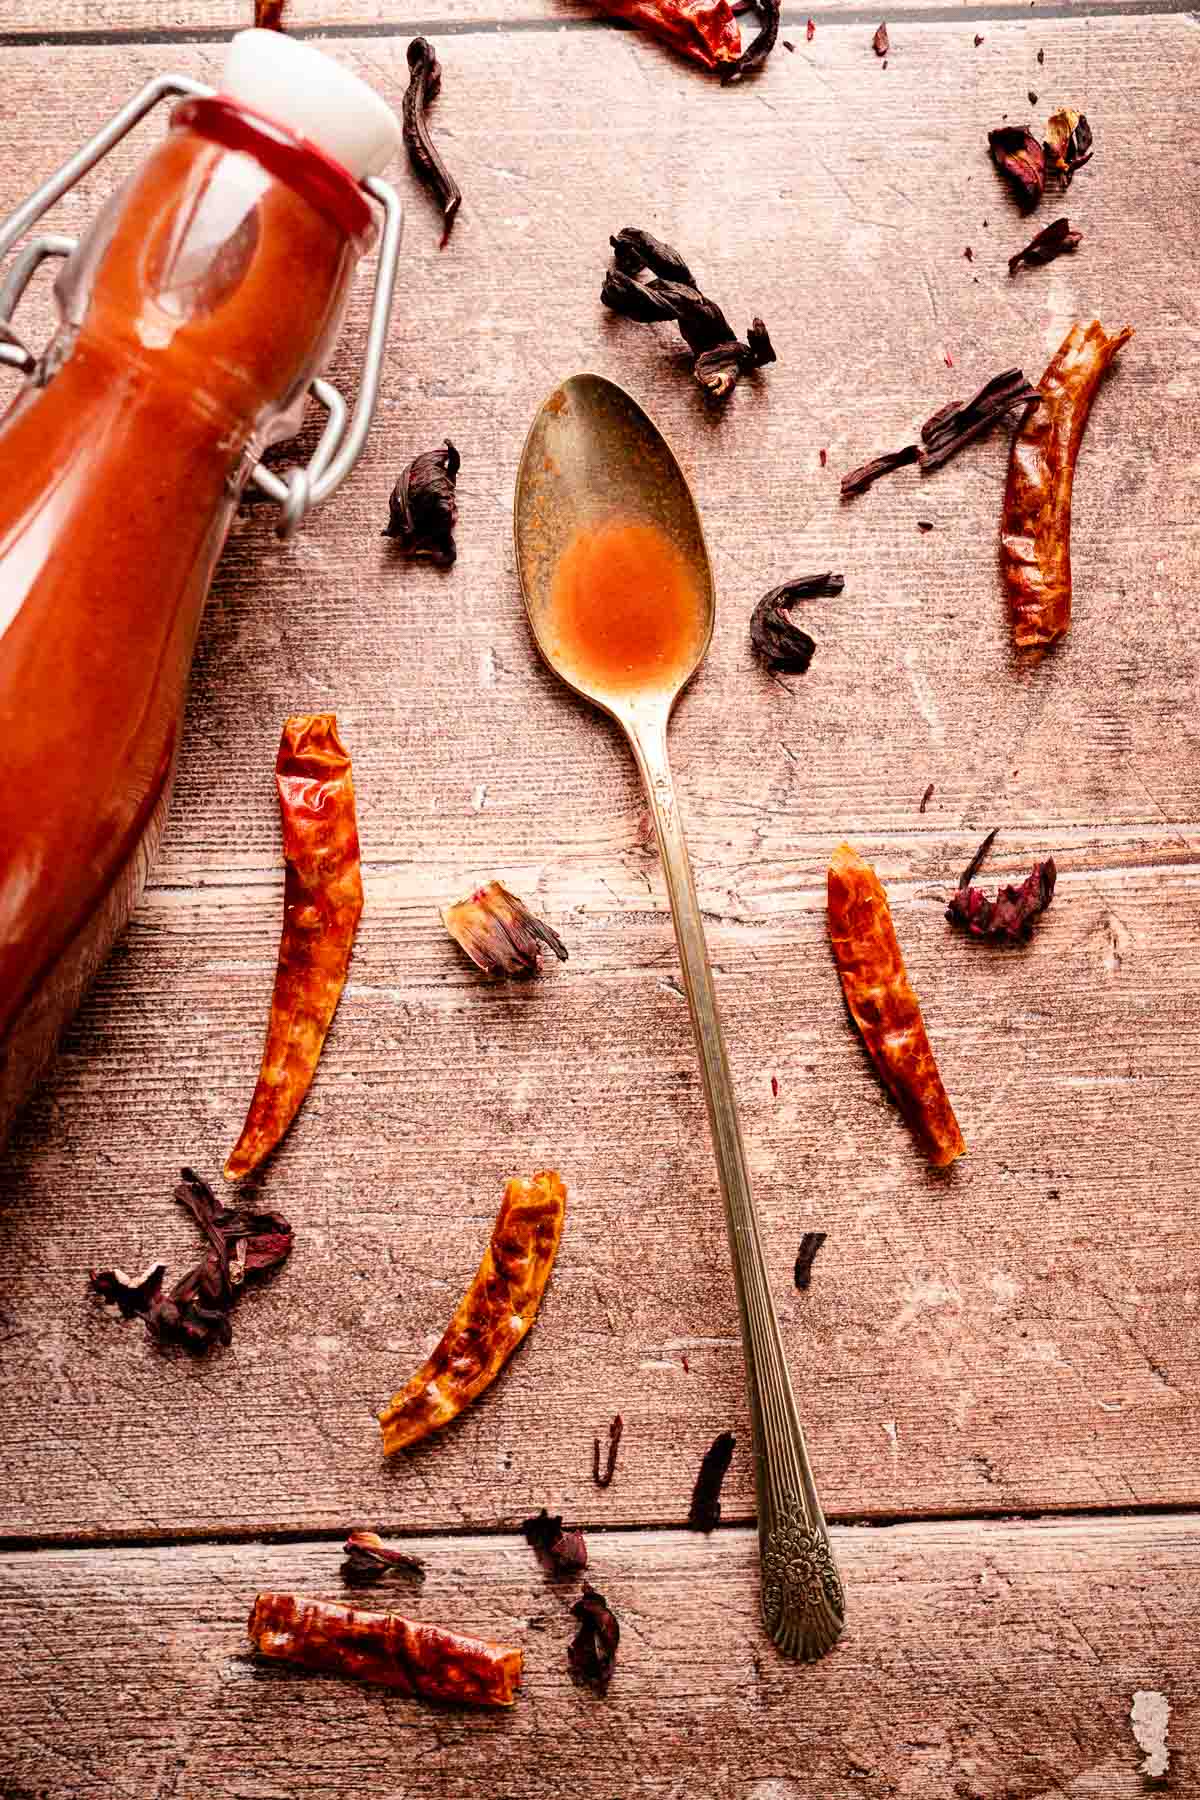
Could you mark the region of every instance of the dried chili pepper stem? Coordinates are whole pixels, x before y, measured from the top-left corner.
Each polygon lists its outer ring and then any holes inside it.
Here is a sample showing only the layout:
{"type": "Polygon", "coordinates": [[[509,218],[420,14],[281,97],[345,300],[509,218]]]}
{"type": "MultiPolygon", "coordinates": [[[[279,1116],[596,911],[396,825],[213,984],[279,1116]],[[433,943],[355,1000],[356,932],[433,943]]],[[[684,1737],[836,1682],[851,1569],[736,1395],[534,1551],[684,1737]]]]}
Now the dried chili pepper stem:
{"type": "Polygon", "coordinates": [[[1074,324],[1038,384],[1043,404],[1029,414],[1013,441],[1001,520],[1000,561],[1002,580],[1009,601],[1015,647],[1040,653],[1064,635],[1070,625],[1072,598],[1070,533],[1072,492],[1076,460],[1093,400],[1105,371],[1133,333],[1129,326],[1110,338],[1097,321],[1074,324]]]}
{"type": "Polygon", "coordinates": [[[259,1077],[242,1132],[224,1167],[227,1180],[239,1179],[255,1169],[283,1137],[309,1089],[345,980],[364,899],[350,757],[339,737],[335,714],[296,715],[285,722],[276,764],[276,779],[282,816],[285,865],[284,918],[266,1040],[259,1077]]]}
{"type": "Polygon", "coordinates": [[[441,210],[443,219],[442,246],[447,242],[462,199],[461,191],[447,170],[431,139],[425,114],[441,90],[442,70],[433,47],[425,37],[417,37],[408,45],[407,60],[411,76],[402,104],[402,131],[412,167],[423,183],[429,188],[441,210]]]}

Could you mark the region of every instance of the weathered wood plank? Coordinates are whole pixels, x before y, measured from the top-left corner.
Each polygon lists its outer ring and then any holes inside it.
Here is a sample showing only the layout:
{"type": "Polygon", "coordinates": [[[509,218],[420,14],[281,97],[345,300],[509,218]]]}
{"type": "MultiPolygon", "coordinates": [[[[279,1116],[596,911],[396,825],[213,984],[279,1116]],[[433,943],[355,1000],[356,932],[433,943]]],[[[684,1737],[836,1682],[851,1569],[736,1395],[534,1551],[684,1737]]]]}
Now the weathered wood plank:
{"type": "MultiPolygon", "coordinates": [[[[604,13],[582,0],[285,0],[284,21],[296,34],[397,31],[477,30],[557,28],[580,21],[605,25],[604,13]]],[[[50,38],[56,46],[66,33],[96,39],[112,33],[214,36],[242,29],[253,22],[254,0],[57,0],[51,10],[42,0],[6,0],[0,37],[50,38]]],[[[822,67],[823,32],[847,11],[862,12],[856,0],[829,0],[811,12],[785,8],[782,36],[794,43],[794,53],[819,74],[822,67]],[[811,15],[818,29],[812,44],[806,40],[805,25],[811,15]]],[[[889,13],[892,48],[888,74],[907,52],[908,24],[942,0],[907,0],[900,19],[889,13]]],[[[974,25],[971,0],[962,0],[962,20],[972,27],[965,41],[979,54],[985,47],[972,45],[975,32],[983,32],[986,45],[990,19],[998,5],[1009,6],[1015,15],[1027,9],[1028,0],[987,0],[988,25],[974,25]]],[[[1122,0],[1066,0],[1082,16],[1118,11],[1122,0]]],[[[864,31],[860,22],[855,25],[864,54],[871,55],[872,24],[864,31]]],[[[665,49],[655,54],[686,73],[688,65],[665,49]]],[[[748,43],[754,31],[753,20],[743,20],[743,41],[748,43]]],[[[692,81],[704,81],[703,71],[694,71],[692,81]]]]}
{"type": "MultiPolygon", "coordinates": [[[[236,1132],[255,1071],[276,933],[276,889],[226,889],[207,903],[163,889],[152,895],[10,1156],[0,1240],[11,1341],[3,1378],[4,1530],[47,1535],[339,1526],[357,1508],[421,1527],[518,1518],[545,1492],[554,1507],[613,1522],[682,1519],[701,1451],[719,1429],[747,1430],[727,1252],[670,930],[662,912],[569,911],[551,880],[547,908],[573,952],[567,968],[524,990],[484,989],[403,876],[371,880],[356,966],[316,1088],[265,1184],[298,1229],[294,1259],[268,1291],[243,1300],[231,1350],[199,1364],[159,1350],[84,1298],[88,1267],[194,1255],[194,1232],[169,1199],[173,1167],[186,1160],[212,1175],[236,1132]],[[460,1425],[386,1466],[372,1415],[436,1339],[477,1260],[506,1174],[559,1165],[572,1190],[567,1230],[540,1322],[514,1365],[460,1425]],[[591,1434],[619,1410],[627,1421],[618,1481],[602,1495],[589,1480],[591,1434]]],[[[1200,1495],[1194,1208],[1190,1182],[1200,1022],[1200,879],[1193,870],[1102,876],[1075,870],[1028,952],[1006,957],[953,939],[929,891],[895,890],[897,923],[971,1153],[950,1180],[928,1174],[871,1072],[843,1012],[816,892],[758,928],[713,920],[711,941],[777,1299],[826,1505],[841,1516],[1195,1502],[1200,1495]],[[808,1295],[793,1292],[790,1266],[806,1227],[829,1231],[808,1295]]],[[[750,1460],[740,1451],[729,1481],[728,1517],[753,1508],[750,1460]]]]}
{"type": "Polygon", "coordinates": [[[519,1539],[418,1540],[429,1567],[423,1590],[389,1588],[385,1598],[421,1617],[523,1644],[526,1685],[512,1712],[498,1717],[420,1705],[382,1691],[256,1661],[244,1633],[253,1593],[266,1586],[339,1597],[336,1544],[42,1554],[0,1560],[4,1775],[9,1795],[70,1793],[74,1800],[177,1794],[200,1800],[302,1800],[545,1797],[747,1800],[884,1800],[884,1796],[971,1796],[973,1800],[1134,1800],[1146,1791],[1129,1713],[1139,1690],[1167,1697],[1171,1793],[1192,1794],[1200,1781],[1194,1599],[1200,1567],[1195,1517],[1090,1524],[950,1525],[834,1532],[851,1608],[844,1644],[815,1668],[783,1663],[756,1623],[756,1544],[748,1531],[593,1536],[591,1572],[624,1626],[616,1673],[606,1701],[572,1686],[565,1665],[573,1591],[547,1579],[519,1539]]]}
{"type": "MultiPolygon", "coordinates": [[[[444,254],[416,196],[389,389],[363,470],[327,512],[281,549],[261,508],[246,514],[225,559],[201,646],[177,803],[156,886],[8,1158],[4,1177],[6,1529],[46,1535],[338,1526],[363,1505],[409,1525],[514,1518],[541,1496],[607,1522],[679,1519],[700,1452],[717,1429],[745,1427],[722,1231],[663,900],[627,758],[535,665],[520,616],[507,533],[512,476],[527,418],[557,376],[585,363],[626,380],[666,424],[694,480],[714,545],[723,609],[711,662],[681,711],[674,740],[780,1303],[826,1500],[842,1515],[1197,1500],[1192,1193],[1198,1027],[1195,553],[1195,240],[1176,226],[1196,179],[1195,26],[1144,20],[1044,27],[1059,96],[1085,98],[1100,149],[1071,196],[1089,237],[1076,258],[1011,284],[1003,259],[1024,232],[983,156],[982,126],[1016,104],[1028,81],[1025,27],[988,26],[989,61],[964,59],[958,27],[912,27],[912,74],[864,109],[857,29],[831,30],[821,81],[783,60],[744,95],[662,83],[631,35],[565,35],[456,40],[441,103],[469,207],[444,254]],[[192,1239],[169,1201],[171,1170],[186,1158],[211,1173],[234,1135],[256,1066],[278,914],[277,830],[269,769],[285,712],[336,704],[355,757],[370,895],[352,984],[312,1100],[265,1186],[299,1228],[294,1266],[240,1310],[232,1353],[206,1365],[163,1359],[82,1300],[88,1265],[162,1251],[180,1266],[192,1239]],[[1003,449],[985,445],[922,486],[904,476],[839,509],[836,473],[1009,361],[1035,371],[1077,310],[1139,331],[1094,414],[1076,501],[1078,624],[1062,653],[1029,680],[1012,673],[992,553],[1003,449]],[[460,1428],[391,1472],[380,1468],[371,1415],[438,1332],[479,1252],[506,1173],[559,1162],[575,1199],[547,1308],[517,1366],[460,1428]],[[849,830],[895,887],[902,935],[973,1155],[948,1183],[925,1176],[847,1029],[823,941],[818,884],[830,843],[849,830]],[[655,334],[600,319],[595,295],[607,230],[629,218],[678,239],[738,318],[761,309],[782,359],[716,423],[655,334]],[[1068,872],[1054,913],[1028,955],[1000,959],[948,939],[935,900],[985,827],[1000,822],[1010,862],[1055,849],[1068,872]],[[476,873],[503,873],[565,930],[572,964],[521,993],[480,991],[432,911],[476,873]],[[460,562],[451,576],[399,567],[377,535],[396,468],[448,431],[464,449],[460,562]],[[799,568],[844,567],[847,593],[812,613],[821,651],[792,696],[751,665],[744,620],[759,591],[799,568]],[[599,1497],[589,1479],[590,1433],[617,1409],[631,1422],[618,1483],[599,1497]],[[796,1236],[811,1223],[831,1232],[809,1297],[789,1291],[796,1236]],[[1176,149],[1172,158],[1134,158],[1150,116],[1176,149]]],[[[162,60],[158,48],[119,49],[41,53],[7,50],[0,159],[2,202],[162,60]]],[[[403,39],[344,47],[348,59],[399,92],[403,39]]],[[[740,1456],[730,1481],[730,1517],[746,1516],[751,1488],[740,1456]]],[[[86,217],[109,178],[94,177],[63,215],[86,217]]],[[[211,73],[213,46],[172,59],[211,73]]]]}

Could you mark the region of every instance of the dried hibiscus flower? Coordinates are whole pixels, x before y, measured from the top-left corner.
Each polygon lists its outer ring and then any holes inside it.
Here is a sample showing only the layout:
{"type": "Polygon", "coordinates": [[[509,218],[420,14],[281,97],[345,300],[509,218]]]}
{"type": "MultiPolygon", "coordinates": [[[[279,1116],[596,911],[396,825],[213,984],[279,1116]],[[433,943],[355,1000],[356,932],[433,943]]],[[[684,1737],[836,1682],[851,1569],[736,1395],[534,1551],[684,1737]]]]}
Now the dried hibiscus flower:
{"type": "Polygon", "coordinates": [[[1069,186],[1075,173],[1089,161],[1093,154],[1093,135],[1086,116],[1071,109],[1062,109],[1051,116],[1047,125],[1047,136],[1043,147],[1047,172],[1054,175],[1063,188],[1069,186]]]}
{"type": "Polygon", "coordinates": [[[741,375],[777,359],[763,322],[756,319],[751,326],[747,342],[732,340],[697,355],[694,364],[694,374],[699,383],[711,397],[721,400],[727,399],[741,375]]]}
{"type": "Polygon", "coordinates": [[[1032,209],[1040,199],[1045,187],[1045,156],[1043,147],[1026,127],[1003,126],[988,132],[989,149],[994,162],[1012,185],[1026,210],[1032,209]]]}
{"type": "Polygon", "coordinates": [[[271,29],[281,32],[285,29],[282,20],[284,10],[285,0],[255,0],[254,11],[254,26],[258,29],[271,29]]]}
{"type": "Polygon", "coordinates": [[[228,1345],[232,1336],[230,1312],[246,1277],[267,1273],[285,1261],[292,1247],[292,1227],[280,1214],[256,1212],[244,1207],[226,1208],[218,1203],[210,1187],[186,1167],[174,1197],[187,1208],[210,1243],[207,1255],[164,1296],[161,1290],[162,1273],[152,1270],[133,1284],[117,1270],[93,1272],[89,1286],[101,1299],[117,1303],[125,1317],[144,1316],[151,1332],[161,1340],[174,1340],[194,1350],[205,1350],[216,1340],[228,1345]]]}
{"type": "Polygon", "coordinates": [[[1056,881],[1056,866],[1052,857],[1036,864],[1019,888],[1011,885],[1001,888],[993,901],[971,884],[997,834],[991,831],[960,878],[958,887],[947,907],[947,920],[963,929],[972,937],[1010,945],[1028,940],[1037,920],[1051,903],[1056,881]]]}
{"type": "Polygon", "coordinates": [[[840,490],[842,499],[848,498],[864,491],[882,476],[918,461],[920,453],[918,444],[909,444],[896,451],[883,454],[849,472],[841,478],[840,490]]]}
{"type": "Polygon", "coordinates": [[[551,949],[560,962],[567,960],[568,952],[555,932],[536,916],[498,881],[493,880],[465,899],[441,910],[444,926],[474,964],[491,977],[516,978],[538,975],[542,968],[542,945],[551,949]]]}
{"type": "Polygon", "coordinates": [[[433,1353],[379,1414],[385,1455],[407,1447],[449,1423],[494,1380],[532,1326],[558,1250],[565,1215],[566,1189],[557,1171],[545,1171],[530,1179],[510,1179],[486,1250],[473,1280],[433,1353]]]}
{"type": "Polygon", "coordinates": [[[814,640],[788,617],[789,609],[804,599],[840,595],[844,588],[844,575],[827,572],[794,579],[768,592],[756,605],[750,621],[750,635],[753,646],[771,669],[804,673],[809,666],[816,647],[814,640]]]}
{"type": "MultiPolygon", "coordinates": [[[[841,493],[844,499],[861,492],[882,476],[916,461],[923,475],[932,473],[967,445],[988,430],[994,422],[1010,410],[1038,402],[1040,393],[1029,385],[1018,368],[991,379],[967,402],[952,401],[938,409],[921,427],[920,443],[909,445],[868,462],[842,478],[841,493]]],[[[919,521],[920,529],[932,528],[919,521]]]]}
{"type": "Polygon", "coordinates": [[[583,1594],[570,1610],[580,1623],[578,1631],[568,1649],[568,1664],[576,1679],[594,1685],[600,1693],[605,1693],[610,1682],[620,1637],[619,1623],[601,1594],[585,1582],[583,1594]]]}
{"type": "Polygon", "coordinates": [[[377,1533],[364,1529],[356,1529],[349,1532],[344,1545],[344,1560],[341,1566],[342,1581],[353,1586],[372,1586],[394,1573],[411,1574],[424,1581],[424,1564],[419,1557],[387,1547],[377,1533]]]}
{"type": "Polygon", "coordinates": [[[389,521],[381,535],[397,540],[403,555],[427,559],[447,568],[456,560],[455,530],[458,516],[456,482],[460,466],[460,454],[448,438],[440,448],[417,455],[399,476],[389,500],[389,521]]]}
{"type": "Polygon", "coordinates": [[[119,1268],[102,1271],[92,1270],[90,1276],[90,1288],[103,1302],[117,1306],[125,1320],[138,1316],[146,1317],[161,1288],[166,1269],[166,1263],[154,1262],[140,1275],[131,1277],[119,1268]]]}
{"type": "Polygon", "coordinates": [[[1007,370],[983,385],[974,397],[966,403],[952,402],[938,410],[922,426],[919,459],[922,474],[932,472],[985,432],[1008,411],[1040,402],[1039,391],[1029,385],[1020,369],[1007,370]]]}
{"type": "Polygon", "coordinates": [[[721,401],[728,398],[742,375],[778,360],[766,326],[761,318],[753,318],[744,341],[739,340],[720,306],[700,291],[679,251],[635,227],[627,227],[611,238],[615,266],[605,274],[600,300],[609,310],[642,324],[674,321],[693,355],[693,374],[708,396],[721,401]],[[654,277],[646,282],[636,279],[649,269],[654,277]]]}
{"type": "Polygon", "coordinates": [[[334,713],[291,716],[284,725],[276,761],[276,780],[282,823],[285,866],[284,915],[260,1071],[241,1132],[223,1168],[231,1181],[249,1174],[281,1142],[310,1088],[343,989],[364,901],[351,760],[339,736],[334,713]]]}
{"type": "Polygon", "coordinates": [[[705,1453],[696,1479],[689,1509],[688,1522],[692,1529],[710,1533],[721,1519],[720,1492],[736,1446],[736,1438],[731,1432],[722,1432],[713,1442],[705,1453]]]}
{"type": "Polygon", "coordinates": [[[798,1291],[806,1291],[810,1287],[812,1267],[816,1257],[827,1238],[827,1233],[820,1231],[810,1231],[803,1234],[794,1265],[794,1284],[798,1291]]]}
{"type": "Polygon", "coordinates": [[[620,269],[610,269],[605,273],[600,296],[602,305],[619,315],[641,323],[671,322],[676,319],[675,309],[669,300],[659,294],[649,285],[638,281],[620,269]]]}
{"type": "Polygon", "coordinates": [[[576,1529],[564,1532],[562,1517],[549,1515],[543,1507],[539,1514],[526,1519],[521,1528],[526,1540],[535,1551],[549,1563],[555,1573],[565,1576],[573,1575],[587,1566],[588,1552],[582,1532],[576,1529]]]}
{"type": "Polygon", "coordinates": [[[1021,267],[1047,264],[1062,254],[1074,251],[1082,240],[1082,233],[1071,228],[1065,216],[1054,221],[1040,232],[1023,248],[1010,257],[1008,265],[1010,276],[1014,276],[1021,267]]]}
{"type": "Polygon", "coordinates": [[[421,181],[431,192],[442,213],[443,223],[442,245],[446,243],[461,203],[461,192],[446,168],[431,139],[425,114],[428,107],[441,91],[442,70],[433,47],[425,37],[417,37],[408,45],[407,58],[410,75],[402,106],[402,130],[411,165],[421,181]]]}
{"type": "Polygon", "coordinates": [[[650,233],[638,228],[626,227],[610,238],[616,269],[628,276],[637,276],[648,268],[654,276],[694,286],[693,277],[685,261],[674,247],[656,238],[650,233]]]}

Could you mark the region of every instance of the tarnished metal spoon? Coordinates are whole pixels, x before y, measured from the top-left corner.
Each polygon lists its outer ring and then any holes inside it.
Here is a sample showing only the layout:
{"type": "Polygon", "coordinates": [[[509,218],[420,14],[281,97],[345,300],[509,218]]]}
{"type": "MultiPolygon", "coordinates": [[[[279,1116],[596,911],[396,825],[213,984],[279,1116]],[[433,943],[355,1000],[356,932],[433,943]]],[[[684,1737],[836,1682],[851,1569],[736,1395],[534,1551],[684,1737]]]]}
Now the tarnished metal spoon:
{"type": "Polygon", "coordinates": [[[533,634],[546,661],[569,686],[610,714],[628,737],[655,820],[699,1060],[724,1203],[738,1300],[754,1443],[764,1622],[772,1639],[788,1655],[811,1660],[830,1650],[843,1628],[844,1598],[804,1441],[765,1268],[761,1230],[754,1207],[701,917],[668,763],[667,726],[675,701],[702,661],[711,637],[715,600],[710,564],[696,505],[672,451],[650,419],[622,389],[602,378],[582,373],[556,387],[533,421],[524,449],[514,494],[517,566],[533,634]],[[597,542],[629,525],[655,528],[681,558],[697,618],[681,660],[637,677],[597,675],[578,639],[563,636],[561,567],[586,532],[597,542]]]}

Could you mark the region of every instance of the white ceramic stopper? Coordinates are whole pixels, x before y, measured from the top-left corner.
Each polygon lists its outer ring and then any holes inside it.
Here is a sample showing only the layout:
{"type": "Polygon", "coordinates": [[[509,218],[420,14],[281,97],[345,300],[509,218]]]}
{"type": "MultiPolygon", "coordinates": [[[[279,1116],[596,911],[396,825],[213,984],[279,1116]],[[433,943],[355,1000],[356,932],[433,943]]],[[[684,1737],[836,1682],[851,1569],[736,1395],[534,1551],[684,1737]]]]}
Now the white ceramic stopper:
{"type": "Polygon", "coordinates": [[[401,127],[392,110],[368,85],[316,48],[273,30],[249,29],[235,35],[229,45],[220,92],[269,117],[311,141],[358,179],[383,171],[401,144],[401,127]]]}

